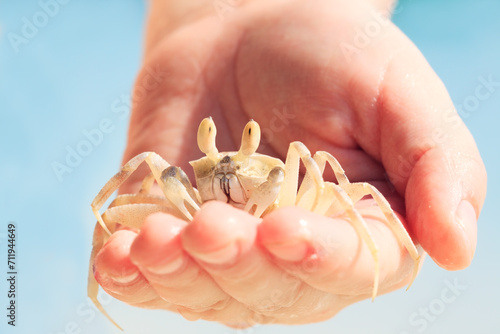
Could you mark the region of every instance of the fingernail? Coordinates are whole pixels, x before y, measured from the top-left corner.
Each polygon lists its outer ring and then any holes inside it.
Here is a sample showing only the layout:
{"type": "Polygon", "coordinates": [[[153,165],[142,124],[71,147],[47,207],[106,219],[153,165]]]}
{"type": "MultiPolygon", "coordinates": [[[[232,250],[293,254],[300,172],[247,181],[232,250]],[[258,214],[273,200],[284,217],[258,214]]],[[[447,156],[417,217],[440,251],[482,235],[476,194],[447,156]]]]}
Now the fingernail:
{"type": "Polygon", "coordinates": [[[269,219],[260,227],[264,229],[261,234],[261,243],[268,251],[276,257],[283,260],[293,262],[299,261],[305,258],[310,251],[311,246],[312,232],[311,232],[308,219],[303,217],[294,221],[289,220],[287,225],[282,224],[282,220],[269,219]]]}
{"type": "Polygon", "coordinates": [[[292,244],[265,244],[266,249],[270,252],[275,256],[283,260],[293,262],[299,261],[303,259],[306,255],[308,253],[309,247],[306,242],[297,240],[297,242],[292,244]]]}
{"type": "Polygon", "coordinates": [[[157,275],[165,275],[173,273],[179,270],[179,269],[185,265],[185,260],[184,255],[181,254],[181,255],[171,260],[165,264],[153,266],[146,266],[146,269],[150,272],[157,275]]]}
{"type": "Polygon", "coordinates": [[[114,280],[116,283],[127,284],[132,282],[138,278],[139,276],[139,272],[137,271],[133,273],[128,275],[116,276],[110,276],[110,278],[114,280]]]}
{"type": "Polygon", "coordinates": [[[477,240],[477,222],[476,213],[474,208],[470,202],[466,200],[462,200],[458,206],[456,213],[456,222],[459,227],[464,231],[466,242],[467,240],[470,248],[469,252],[471,261],[474,254],[476,248],[477,240]]]}
{"type": "Polygon", "coordinates": [[[196,252],[193,255],[200,260],[206,263],[219,265],[221,264],[225,264],[229,265],[234,263],[236,260],[240,251],[240,249],[236,242],[233,242],[228,245],[218,250],[213,251],[209,252],[200,253],[196,252]]]}

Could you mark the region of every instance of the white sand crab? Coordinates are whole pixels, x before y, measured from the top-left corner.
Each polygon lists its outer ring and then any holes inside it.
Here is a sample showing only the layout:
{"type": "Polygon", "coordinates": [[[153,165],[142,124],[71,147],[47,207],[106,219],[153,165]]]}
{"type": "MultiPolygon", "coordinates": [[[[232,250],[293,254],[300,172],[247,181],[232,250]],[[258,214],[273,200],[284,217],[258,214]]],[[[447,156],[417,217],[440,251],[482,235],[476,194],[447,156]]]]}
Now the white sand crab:
{"type": "Polygon", "coordinates": [[[216,128],[212,118],[204,118],[199,127],[197,137],[199,149],[207,155],[199,160],[189,162],[194,168],[197,189],[193,187],[186,174],[178,167],[172,166],[157,154],[152,152],[145,152],[138,155],[125,164],[118,173],[109,180],[90,205],[98,221],[94,233],[89,272],[88,295],[98,308],[117,326],[98,301],[97,296],[99,286],[94,277],[93,270],[94,258],[116,227],[117,222],[130,227],[139,228],[148,214],[160,211],[169,213],[190,222],[203,201],[220,200],[231,204],[259,217],[277,208],[295,205],[319,214],[328,216],[343,213],[347,214],[353,226],[363,241],[367,244],[375,263],[374,281],[372,299],[377,295],[379,279],[379,266],[378,249],[364,220],[353,205],[366,195],[371,195],[375,200],[383,212],[391,229],[397,238],[406,248],[415,264],[411,283],[415,279],[419,265],[419,253],[403,225],[394,213],[385,197],[373,186],[367,183],[350,183],[338,161],[330,153],[319,151],[313,157],[302,142],[291,142],[285,163],[276,158],[256,153],[260,140],[260,129],[258,123],[252,120],[248,122],[243,132],[241,146],[238,152],[218,152],[215,144],[216,128]],[[152,172],[144,179],[141,189],[138,194],[119,195],[101,216],[99,210],[111,195],[144,161],[152,172]],[[334,172],[338,183],[324,181],[322,175],[327,162],[334,172]],[[164,196],[153,195],[148,192],[155,181],[161,187],[164,196]],[[299,189],[299,166],[301,160],[304,165],[306,173],[299,189]]]}

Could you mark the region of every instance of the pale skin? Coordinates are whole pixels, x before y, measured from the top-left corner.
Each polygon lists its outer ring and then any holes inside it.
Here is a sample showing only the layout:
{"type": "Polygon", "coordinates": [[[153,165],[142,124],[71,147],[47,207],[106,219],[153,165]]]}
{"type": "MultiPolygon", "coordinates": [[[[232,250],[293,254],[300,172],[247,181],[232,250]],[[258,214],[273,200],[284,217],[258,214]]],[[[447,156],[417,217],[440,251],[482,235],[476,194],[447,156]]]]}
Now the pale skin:
{"type": "MultiPolygon", "coordinates": [[[[193,172],[188,162],[203,156],[197,147],[196,130],[201,119],[212,115],[218,126],[217,145],[220,151],[236,151],[240,144],[241,132],[249,118],[258,121],[269,137],[258,152],[284,159],[291,141],[300,140],[312,151],[328,151],[339,160],[351,182],[368,181],[384,194],[411,234],[436,263],[448,270],[462,269],[470,265],[476,245],[476,222],[486,194],[486,173],[472,136],[454,111],[445,88],[415,46],[391,23],[374,18],[373,12],[390,9],[390,1],[239,1],[237,8],[222,20],[213,7],[213,1],[152,1],[147,28],[144,64],[136,82],[133,111],[124,162],[144,151],[155,151],[171,164],[181,167],[193,181],[193,172]],[[354,46],[356,28],[379,21],[383,30],[366,45],[346,53],[346,45],[354,46]]],[[[221,322],[233,327],[244,327],[256,322],[297,324],[327,320],[350,304],[372,297],[374,259],[346,217],[326,217],[293,207],[279,209],[260,219],[224,203],[211,201],[203,204],[191,223],[160,212],[146,218],[141,230],[121,230],[114,233],[95,259],[95,276],[105,290],[116,298],[136,306],[174,311],[189,319],[204,319],[221,322]]],[[[379,247],[380,267],[379,295],[401,288],[411,280],[413,261],[387,225],[381,210],[368,198],[357,205],[379,247]]],[[[145,169],[133,175],[120,189],[120,193],[136,193],[146,173],[145,169]]]]}

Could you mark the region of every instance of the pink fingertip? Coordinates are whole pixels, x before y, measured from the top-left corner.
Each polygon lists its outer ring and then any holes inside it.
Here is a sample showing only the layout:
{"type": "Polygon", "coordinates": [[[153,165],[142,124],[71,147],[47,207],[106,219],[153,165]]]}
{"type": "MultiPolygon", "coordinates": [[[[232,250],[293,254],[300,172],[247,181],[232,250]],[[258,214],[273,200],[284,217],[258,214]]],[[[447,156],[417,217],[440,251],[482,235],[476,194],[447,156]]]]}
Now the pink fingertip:
{"type": "Polygon", "coordinates": [[[137,237],[131,247],[130,255],[132,262],[139,266],[151,268],[162,267],[169,267],[172,263],[177,261],[181,257],[183,252],[180,240],[180,234],[187,224],[186,222],[170,215],[163,213],[156,213],[147,217],[137,237]]]}
{"type": "Polygon", "coordinates": [[[299,261],[305,258],[311,251],[311,243],[312,234],[309,224],[310,219],[317,218],[310,213],[298,208],[291,207],[283,210],[279,210],[270,214],[264,218],[263,222],[259,226],[259,238],[260,242],[270,253],[279,258],[288,261],[299,261]]]}
{"type": "Polygon", "coordinates": [[[204,262],[214,264],[233,263],[239,254],[248,250],[253,245],[256,235],[256,228],[259,222],[258,219],[241,210],[224,203],[216,201],[211,201],[204,204],[194,218],[193,222],[188,225],[184,230],[182,234],[182,243],[185,250],[193,256],[204,262]]]}
{"type": "Polygon", "coordinates": [[[103,275],[118,282],[129,282],[137,278],[138,272],[137,267],[130,261],[130,246],[136,237],[136,233],[126,230],[122,230],[114,233],[95,258],[95,266],[96,278],[103,275]]]}

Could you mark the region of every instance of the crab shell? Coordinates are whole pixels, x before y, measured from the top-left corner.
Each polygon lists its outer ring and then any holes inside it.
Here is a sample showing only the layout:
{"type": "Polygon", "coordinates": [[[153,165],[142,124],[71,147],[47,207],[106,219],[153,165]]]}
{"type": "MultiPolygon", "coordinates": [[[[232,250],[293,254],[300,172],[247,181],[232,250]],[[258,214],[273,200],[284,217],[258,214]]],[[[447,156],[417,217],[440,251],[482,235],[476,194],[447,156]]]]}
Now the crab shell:
{"type": "Polygon", "coordinates": [[[237,152],[221,152],[212,157],[207,156],[190,162],[194,170],[197,188],[202,202],[213,200],[224,200],[224,196],[227,198],[226,202],[240,208],[244,208],[247,201],[252,195],[253,190],[267,180],[272,170],[277,167],[284,169],[285,167],[284,163],[279,159],[256,153],[240,158],[237,152]],[[221,193],[220,180],[217,176],[224,173],[228,170],[227,174],[236,176],[230,180],[231,186],[231,196],[221,193]],[[226,169],[224,165],[230,165],[226,169]]]}

